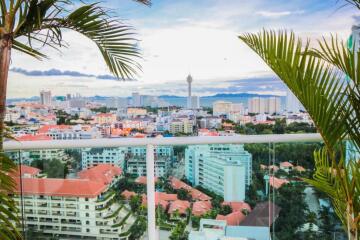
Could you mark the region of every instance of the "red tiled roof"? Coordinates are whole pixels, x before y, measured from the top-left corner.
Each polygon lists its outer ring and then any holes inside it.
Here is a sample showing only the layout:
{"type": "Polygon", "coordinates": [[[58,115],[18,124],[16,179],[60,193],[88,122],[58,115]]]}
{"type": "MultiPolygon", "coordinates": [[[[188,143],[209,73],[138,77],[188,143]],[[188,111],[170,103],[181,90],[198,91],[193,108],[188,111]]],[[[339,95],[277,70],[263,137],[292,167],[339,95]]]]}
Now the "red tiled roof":
{"type": "Polygon", "coordinates": [[[216,218],[216,220],[225,220],[229,226],[238,226],[246,217],[241,211],[238,211],[231,213],[225,216],[223,215],[218,214],[216,218]]]}
{"type": "Polygon", "coordinates": [[[45,125],[43,126],[38,129],[38,133],[40,134],[44,134],[48,133],[51,129],[57,129],[62,130],[67,129],[71,129],[71,126],[67,125],[45,125]]]}
{"type": "Polygon", "coordinates": [[[34,176],[40,173],[41,171],[40,169],[24,165],[20,165],[20,166],[16,168],[16,171],[11,173],[14,177],[19,177],[20,175],[20,171],[22,175],[22,176],[27,175],[34,176]]]}
{"type": "Polygon", "coordinates": [[[295,169],[296,170],[300,172],[303,172],[307,170],[303,167],[301,166],[300,166],[296,166],[295,169]]]}
{"type": "Polygon", "coordinates": [[[294,167],[292,166],[294,165],[289,162],[281,162],[280,165],[280,167],[294,167]]]}
{"type": "MultiPolygon", "coordinates": [[[[160,205],[164,208],[162,209],[166,209],[169,203],[170,202],[178,200],[177,198],[177,194],[169,194],[161,192],[155,192],[155,204],[156,206],[160,205]]],[[[144,194],[142,196],[142,204],[143,206],[147,206],[147,196],[148,195],[144,194]]]]}
{"type": "Polygon", "coordinates": [[[289,183],[289,181],[285,179],[275,178],[277,177],[271,176],[270,176],[269,180],[270,186],[274,187],[276,189],[280,188],[283,185],[289,183]]]}
{"type": "Polygon", "coordinates": [[[194,203],[192,209],[192,213],[194,216],[198,216],[198,217],[203,215],[207,212],[211,210],[212,206],[211,202],[209,201],[198,201],[194,203]]]}
{"type": "Polygon", "coordinates": [[[129,199],[133,196],[137,195],[136,194],[135,192],[126,190],[122,192],[121,195],[125,197],[124,198],[128,200],[129,199]]]}
{"type": "Polygon", "coordinates": [[[211,200],[211,197],[210,197],[198,190],[194,188],[193,188],[187,184],[178,179],[174,177],[169,177],[170,183],[173,189],[177,190],[182,189],[184,189],[188,191],[194,200],[206,201],[211,200]]]}
{"type": "Polygon", "coordinates": [[[185,200],[177,200],[171,203],[170,202],[170,206],[168,212],[170,214],[174,213],[177,209],[179,213],[180,214],[186,214],[186,209],[190,208],[190,202],[185,200]]]}
{"type": "Polygon", "coordinates": [[[229,205],[232,209],[233,212],[239,211],[246,210],[249,212],[251,211],[251,209],[250,205],[244,202],[238,201],[240,202],[228,202],[224,201],[222,204],[223,206],[225,205],[229,205]]]}
{"type": "Polygon", "coordinates": [[[209,196],[194,188],[193,187],[190,191],[190,193],[192,197],[192,199],[197,200],[203,201],[207,201],[211,200],[211,196],[210,198],[209,196]]]}
{"type": "Polygon", "coordinates": [[[22,184],[20,188],[20,179],[15,177],[16,185],[15,193],[21,193],[25,195],[38,195],[53,196],[76,197],[86,197],[93,198],[99,195],[106,190],[107,186],[102,183],[97,181],[93,181],[86,179],[63,179],[41,178],[21,178],[22,184]]]}
{"type": "MultiPolygon", "coordinates": [[[[135,184],[136,183],[140,184],[145,185],[147,184],[147,180],[146,176],[140,176],[135,180],[135,184]]],[[[156,184],[157,180],[158,182],[158,177],[156,177],[154,179],[156,184]]]]}
{"type": "Polygon", "coordinates": [[[48,140],[52,140],[52,138],[48,136],[43,134],[34,135],[26,134],[28,135],[23,135],[19,137],[15,138],[19,141],[35,141],[48,140]]]}
{"type": "Polygon", "coordinates": [[[122,170],[120,167],[114,166],[110,164],[98,164],[97,166],[89,168],[90,169],[83,170],[78,173],[78,176],[82,179],[88,179],[94,181],[98,181],[104,184],[110,184],[115,176],[118,176],[122,174],[122,170]]]}
{"type": "Polygon", "coordinates": [[[180,180],[174,177],[169,177],[171,187],[176,190],[183,189],[190,191],[193,188],[180,180]]]}

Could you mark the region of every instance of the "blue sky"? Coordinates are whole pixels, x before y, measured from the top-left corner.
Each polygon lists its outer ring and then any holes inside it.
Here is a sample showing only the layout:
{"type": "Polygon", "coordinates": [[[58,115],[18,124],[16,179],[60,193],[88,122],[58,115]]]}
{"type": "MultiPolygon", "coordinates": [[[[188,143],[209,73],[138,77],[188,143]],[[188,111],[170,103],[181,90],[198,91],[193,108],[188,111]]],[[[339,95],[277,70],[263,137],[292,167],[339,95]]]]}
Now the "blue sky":
{"type": "MultiPolygon", "coordinates": [[[[193,0],[154,0],[150,8],[128,0],[106,0],[101,4],[111,9],[125,22],[136,28],[144,58],[142,62],[143,70],[136,82],[120,82],[88,76],[44,75],[38,76],[28,75],[17,72],[10,72],[8,97],[26,97],[37,95],[41,89],[50,89],[55,95],[78,92],[84,95],[94,95],[129,96],[133,90],[145,94],[164,94],[185,95],[185,79],[189,71],[193,75],[195,94],[207,95],[225,91],[232,93],[236,91],[283,94],[284,88],[279,84],[269,85],[262,79],[274,79],[273,74],[252,51],[237,39],[238,35],[245,32],[255,32],[263,28],[272,29],[293,29],[299,36],[315,40],[323,35],[328,36],[330,32],[338,34],[343,40],[349,36],[351,27],[355,22],[354,18],[360,11],[348,6],[341,8],[345,1],[329,0],[193,0]],[[254,79],[253,84],[248,79],[254,79]]],[[[15,52],[13,54],[12,67],[32,71],[43,71],[48,73],[50,69],[79,72],[83,75],[109,75],[108,71],[95,45],[77,33],[67,32],[63,35],[70,45],[60,53],[45,49],[52,60],[39,62],[15,52]]]]}

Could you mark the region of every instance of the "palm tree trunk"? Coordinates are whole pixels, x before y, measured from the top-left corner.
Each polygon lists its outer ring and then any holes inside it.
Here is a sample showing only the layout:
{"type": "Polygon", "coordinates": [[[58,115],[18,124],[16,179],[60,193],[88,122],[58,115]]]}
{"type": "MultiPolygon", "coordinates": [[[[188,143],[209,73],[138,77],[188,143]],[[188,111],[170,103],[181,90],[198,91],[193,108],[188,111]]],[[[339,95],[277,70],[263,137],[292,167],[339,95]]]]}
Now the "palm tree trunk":
{"type": "Polygon", "coordinates": [[[11,49],[12,42],[10,36],[8,35],[3,35],[1,39],[0,40],[0,95],[0,148],[0,152],[4,151],[3,150],[4,130],[4,122],[6,111],[6,97],[7,83],[9,67],[10,63],[11,49]]]}

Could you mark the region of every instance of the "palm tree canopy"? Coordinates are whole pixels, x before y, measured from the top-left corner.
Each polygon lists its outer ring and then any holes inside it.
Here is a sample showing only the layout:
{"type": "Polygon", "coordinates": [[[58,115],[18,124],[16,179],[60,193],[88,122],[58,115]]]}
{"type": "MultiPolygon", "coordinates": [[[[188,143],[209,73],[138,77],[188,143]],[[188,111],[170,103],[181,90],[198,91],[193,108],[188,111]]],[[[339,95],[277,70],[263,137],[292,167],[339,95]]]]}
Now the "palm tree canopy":
{"type": "Polygon", "coordinates": [[[264,61],[289,88],[296,96],[308,112],[327,145],[330,149],[335,147],[347,134],[347,129],[346,122],[351,114],[350,107],[346,99],[346,92],[348,88],[343,74],[338,71],[314,55],[309,46],[309,40],[304,45],[301,40],[296,38],[294,32],[279,31],[279,32],[263,30],[257,34],[244,34],[238,37],[260,56],[264,61]]]}
{"type": "MultiPolygon", "coordinates": [[[[69,0],[0,0],[0,8],[1,12],[0,23],[0,33],[3,38],[8,38],[12,39],[12,48],[39,59],[48,57],[41,51],[43,46],[47,46],[57,49],[65,44],[62,33],[64,29],[72,30],[80,33],[94,42],[97,46],[101,53],[103,58],[111,72],[118,77],[124,79],[133,77],[140,68],[136,60],[140,58],[140,52],[136,45],[137,41],[134,37],[133,29],[111,16],[109,11],[101,7],[97,3],[91,4],[84,4],[74,9],[73,2],[69,0]]],[[[135,1],[150,5],[150,1],[145,0],[137,0],[135,1]]]]}

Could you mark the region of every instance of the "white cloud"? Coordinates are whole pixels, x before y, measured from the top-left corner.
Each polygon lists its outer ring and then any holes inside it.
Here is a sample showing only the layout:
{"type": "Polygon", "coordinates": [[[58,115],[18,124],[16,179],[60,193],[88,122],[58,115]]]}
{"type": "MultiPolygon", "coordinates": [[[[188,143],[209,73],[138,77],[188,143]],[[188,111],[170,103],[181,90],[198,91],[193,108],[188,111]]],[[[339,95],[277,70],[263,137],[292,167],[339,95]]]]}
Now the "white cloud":
{"type": "Polygon", "coordinates": [[[292,15],[299,15],[304,13],[304,11],[300,10],[302,11],[257,11],[256,14],[264,17],[273,18],[277,18],[292,15]]]}

